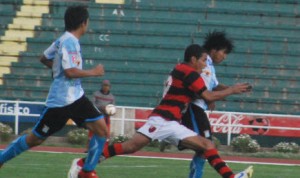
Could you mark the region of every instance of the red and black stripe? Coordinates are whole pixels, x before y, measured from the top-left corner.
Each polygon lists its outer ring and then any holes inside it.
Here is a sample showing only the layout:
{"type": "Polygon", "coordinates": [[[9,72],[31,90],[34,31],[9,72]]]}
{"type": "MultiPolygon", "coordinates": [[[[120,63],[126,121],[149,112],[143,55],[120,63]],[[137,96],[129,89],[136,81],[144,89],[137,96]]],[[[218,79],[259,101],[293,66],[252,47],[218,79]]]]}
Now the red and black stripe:
{"type": "Polygon", "coordinates": [[[201,94],[206,89],[205,84],[199,74],[193,68],[186,64],[183,63],[176,66],[170,75],[172,80],[170,87],[158,106],[154,109],[152,115],[158,115],[168,120],[181,120],[182,116],[182,112],[186,109],[186,107],[192,100],[196,98],[196,96],[201,94]]]}
{"type": "Polygon", "coordinates": [[[207,150],[204,154],[205,157],[213,168],[224,178],[234,178],[234,175],[232,171],[220,157],[216,149],[210,149],[212,150],[207,150]]]}

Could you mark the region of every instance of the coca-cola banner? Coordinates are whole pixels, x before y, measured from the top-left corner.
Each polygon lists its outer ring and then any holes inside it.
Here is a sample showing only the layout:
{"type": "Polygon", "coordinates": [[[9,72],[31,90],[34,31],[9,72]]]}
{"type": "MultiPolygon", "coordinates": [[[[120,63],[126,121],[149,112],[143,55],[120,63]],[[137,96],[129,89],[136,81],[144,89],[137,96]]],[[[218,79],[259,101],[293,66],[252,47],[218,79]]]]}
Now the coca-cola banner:
{"type": "Polygon", "coordinates": [[[212,131],[216,133],[227,133],[229,128],[216,125],[229,125],[229,120],[231,117],[231,123],[233,126],[231,128],[231,132],[235,134],[240,134],[263,135],[273,136],[296,137],[300,137],[300,130],[295,130],[300,128],[300,117],[294,117],[270,115],[254,115],[240,114],[218,113],[210,113],[209,116],[210,123],[212,124],[212,131]],[[249,126],[245,127],[242,126],[249,126]]]}
{"type": "MultiPolygon", "coordinates": [[[[212,132],[217,133],[226,133],[230,130],[232,134],[240,134],[261,135],[273,136],[296,137],[300,137],[300,116],[296,117],[280,115],[272,115],[258,114],[256,115],[244,113],[214,112],[212,113],[208,113],[210,122],[212,126],[212,132]],[[231,128],[227,126],[231,124],[231,128]]],[[[147,119],[152,110],[148,109],[136,109],[135,113],[136,119],[141,119],[143,120],[147,119]]],[[[136,122],[135,125],[136,129],[142,126],[145,122],[136,122]]]]}

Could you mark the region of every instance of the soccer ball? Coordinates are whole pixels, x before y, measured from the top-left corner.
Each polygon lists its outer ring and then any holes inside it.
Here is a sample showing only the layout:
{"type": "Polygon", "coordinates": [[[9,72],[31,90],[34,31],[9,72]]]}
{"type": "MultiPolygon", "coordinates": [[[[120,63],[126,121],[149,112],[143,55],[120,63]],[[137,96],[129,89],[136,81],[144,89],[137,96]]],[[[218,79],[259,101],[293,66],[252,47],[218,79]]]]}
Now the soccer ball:
{"type": "Polygon", "coordinates": [[[111,104],[108,104],[105,108],[106,113],[111,116],[116,114],[116,109],[115,105],[111,104]]]}
{"type": "Polygon", "coordinates": [[[256,126],[263,126],[260,128],[252,128],[253,131],[258,134],[261,135],[265,134],[269,129],[268,128],[270,125],[270,123],[268,119],[264,118],[256,118],[249,121],[250,126],[251,125],[256,126]]]}

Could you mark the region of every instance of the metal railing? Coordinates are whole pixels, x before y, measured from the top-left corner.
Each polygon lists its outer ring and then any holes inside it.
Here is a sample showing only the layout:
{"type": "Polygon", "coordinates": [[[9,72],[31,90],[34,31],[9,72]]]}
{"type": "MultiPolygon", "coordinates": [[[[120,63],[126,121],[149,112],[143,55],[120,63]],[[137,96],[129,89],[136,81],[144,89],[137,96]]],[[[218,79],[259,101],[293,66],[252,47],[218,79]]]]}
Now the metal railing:
{"type": "MultiPolygon", "coordinates": [[[[208,116],[215,115],[220,115],[220,118],[212,118],[211,121],[212,131],[227,134],[227,144],[229,145],[231,141],[232,134],[236,134],[244,128],[256,128],[269,129],[291,131],[300,132],[300,115],[287,115],[252,113],[228,112],[223,112],[215,111],[213,112],[207,112],[208,116]],[[265,126],[258,126],[246,124],[242,124],[238,122],[241,116],[274,117],[297,119],[297,124],[292,127],[280,126],[271,126],[273,125],[265,126]],[[221,121],[225,118],[226,122],[221,121]]],[[[0,123],[1,121],[1,117],[7,116],[11,117],[10,122],[14,121],[14,132],[17,136],[19,133],[19,125],[22,121],[22,117],[30,117],[39,118],[40,114],[39,109],[35,109],[34,107],[44,108],[44,102],[13,101],[5,100],[0,100],[0,123]],[[37,111],[33,112],[32,113],[32,109],[37,111]]],[[[128,122],[146,122],[147,120],[134,117],[129,117],[127,116],[129,112],[135,112],[135,110],[152,110],[152,108],[119,106],[117,107],[118,111],[117,114],[111,118],[112,122],[116,121],[120,123],[116,127],[120,134],[124,135],[127,131],[125,128],[125,124],[128,122]]]]}

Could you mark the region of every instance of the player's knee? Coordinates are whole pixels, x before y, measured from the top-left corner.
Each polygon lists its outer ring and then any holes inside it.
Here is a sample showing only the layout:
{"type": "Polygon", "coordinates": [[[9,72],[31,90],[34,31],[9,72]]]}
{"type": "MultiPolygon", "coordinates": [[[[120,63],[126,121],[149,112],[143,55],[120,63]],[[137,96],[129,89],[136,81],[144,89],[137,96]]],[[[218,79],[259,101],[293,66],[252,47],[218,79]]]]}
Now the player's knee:
{"type": "Polygon", "coordinates": [[[204,149],[207,150],[213,149],[216,148],[215,144],[211,141],[207,139],[204,141],[204,149]]]}
{"type": "Polygon", "coordinates": [[[104,137],[108,138],[109,136],[108,130],[103,130],[102,137],[104,137]]]}
{"type": "Polygon", "coordinates": [[[216,147],[214,143],[210,141],[207,143],[207,150],[211,149],[215,149],[216,147]]]}
{"type": "Polygon", "coordinates": [[[107,129],[96,129],[94,132],[94,134],[98,135],[100,137],[104,137],[108,138],[108,134],[109,136],[107,129]]]}
{"type": "Polygon", "coordinates": [[[98,124],[96,124],[90,123],[86,124],[87,128],[94,134],[100,137],[106,137],[106,139],[109,135],[108,130],[105,124],[106,123],[98,122],[98,124]]]}
{"type": "Polygon", "coordinates": [[[26,138],[26,142],[30,148],[31,147],[37,146],[43,143],[44,141],[45,140],[38,137],[31,133],[32,134],[28,134],[26,138]]]}

